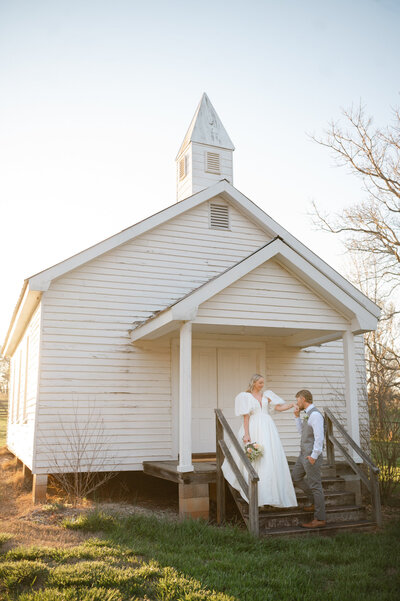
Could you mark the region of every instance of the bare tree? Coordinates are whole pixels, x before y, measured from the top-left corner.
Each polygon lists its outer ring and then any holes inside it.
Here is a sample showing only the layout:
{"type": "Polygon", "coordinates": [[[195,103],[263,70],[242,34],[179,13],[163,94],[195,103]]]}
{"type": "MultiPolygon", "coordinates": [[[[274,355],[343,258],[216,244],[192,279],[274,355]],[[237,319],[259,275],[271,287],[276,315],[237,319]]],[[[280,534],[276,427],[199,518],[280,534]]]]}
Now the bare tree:
{"type": "Polygon", "coordinates": [[[389,293],[399,285],[400,267],[400,110],[393,110],[393,123],[384,128],[374,128],[372,118],[366,115],[364,107],[360,105],[357,109],[342,110],[345,126],[338,122],[331,122],[323,138],[312,137],[315,141],[331,150],[339,165],[345,166],[362,180],[366,194],[365,199],[346,209],[342,213],[335,216],[322,215],[315,206],[317,225],[327,232],[347,234],[344,244],[348,249],[360,253],[376,256],[377,275],[385,280],[389,293]]]}
{"type": "Polygon", "coordinates": [[[398,344],[400,329],[394,303],[387,299],[380,279],[378,261],[374,255],[363,254],[359,255],[350,254],[351,264],[349,278],[360,290],[381,307],[381,317],[376,331],[369,332],[364,336],[366,352],[367,370],[367,380],[368,392],[370,401],[375,403],[378,419],[384,410],[384,404],[400,395],[400,356],[398,350],[398,344]]]}
{"type": "Polygon", "coordinates": [[[73,411],[73,422],[66,422],[64,418],[60,415],[60,424],[59,441],[50,444],[44,437],[40,441],[47,450],[47,456],[51,466],[52,476],[65,492],[69,500],[75,504],[86,497],[112,478],[116,474],[110,446],[110,441],[105,435],[104,421],[100,413],[93,408],[89,408],[88,413],[84,416],[80,414],[78,404],[76,404],[73,411]]]}
{"type": "Polygon", "coordinates": [[[398,474],[397,464],[400,457],[400,354],[399,346],[398,293],[400,279],[400,110],[393,110],[393,123],[384,128],[375,128],[371,117],[367,116],[363,106],[343,112],[345,125],[333,121],[322,139],[314,137],[315,141],[331,150],[339,165],[343,165],[362,180],[365,193],[364,199],[334,216],[322,215],[315,205],[315,222],[322,230],[337,234],[344,234],[344,242],[353,260],[351,281],[382,308],[382,314],[377,331],[365,334],[367,369],[368,403],[370,423],[371,449],[376,462],[381,466],[381,490],[383,498],[388,498],[396,485],[398,474]]]}
{"type": "Polygon", "coordinates": [[[368,256],[353,256],[353,267],[350,279],[366,294],[382,307],[382,316],[376,331],[369,332],[364,335],[367,366],[367,378],[370,444],[374,459],[381,468],[380,483],[382,497],[385,501],[392,495],[399,479],[399,472],[398,463],[400,459],[400,363],[397,344],[399,337],[399,326],[392,303],[384,300],[380,297],[380,280],[376,266],[376,259],[374,255],[368,256]]]}

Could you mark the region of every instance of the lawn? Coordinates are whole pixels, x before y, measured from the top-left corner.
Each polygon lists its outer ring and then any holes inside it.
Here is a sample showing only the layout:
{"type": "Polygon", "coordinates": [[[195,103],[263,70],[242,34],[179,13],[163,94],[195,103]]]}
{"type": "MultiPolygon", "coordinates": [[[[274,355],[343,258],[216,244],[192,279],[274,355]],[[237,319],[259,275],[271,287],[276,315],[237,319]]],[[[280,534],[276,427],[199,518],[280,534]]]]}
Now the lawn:
{"type": "MultiPolygon", "coordinates": [[[[76,546],[68,548],[16,548],[0,554],[0,598],[9,601],[166,601],[315,601],[365,601],[369,600],[394,601],[400,589],[399,557],[400,553],[400,522],[392,522],[380,533],[343,534],[333,537],[255,539],[245,531],[232,527],[220,528],[193,521],[180,522],[140,515],[124,517],[95,511],[64,521],[64,528],[91,532],[94,537],[76,546]]],[[[4,534],[4,543],[9,545],[8,536],[4,534]]]]}

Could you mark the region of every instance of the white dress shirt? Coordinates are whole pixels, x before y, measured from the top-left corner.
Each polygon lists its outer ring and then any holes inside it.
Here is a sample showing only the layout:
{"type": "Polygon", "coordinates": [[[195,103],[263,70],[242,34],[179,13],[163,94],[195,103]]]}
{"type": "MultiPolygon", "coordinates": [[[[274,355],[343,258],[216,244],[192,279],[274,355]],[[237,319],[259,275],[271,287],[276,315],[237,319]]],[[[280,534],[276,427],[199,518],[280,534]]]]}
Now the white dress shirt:
{"type": "MultiPolygon", "coordinates": [[[[309,417],[308,421],[308,425],[313,428],[314,438],[314,443],[312,452],[311,457],[316,460],[322,452],[323,448],[324,438],[324,419],[322,415],[319,411],[314,411],[309,417]]],[[[302,418],[298,417],[296,420],[296,425],[297,429],[300,434],[302,433],[302,418]]],[[[304,412],[308,415],[312,408],[314,408],[314,404],[310,404],[304,412]]]]}

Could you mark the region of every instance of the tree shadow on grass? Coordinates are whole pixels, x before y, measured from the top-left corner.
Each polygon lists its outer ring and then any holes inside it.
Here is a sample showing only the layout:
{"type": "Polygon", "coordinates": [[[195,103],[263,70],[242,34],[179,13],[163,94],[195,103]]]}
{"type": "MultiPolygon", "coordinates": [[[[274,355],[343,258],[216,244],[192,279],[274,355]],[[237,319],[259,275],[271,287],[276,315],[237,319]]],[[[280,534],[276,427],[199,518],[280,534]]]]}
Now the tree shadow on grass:
{"type": "MultiPolygon", "coordinates": [[[[248,533],[233,527],[217,528],[198,521],[175,522],[144,516],[131,516],[126,518],[100,513],[95,511],[67,524],[70,528],[81,528],[94,532],[101,531],[105,540],[125,550],[155,562],[164,569],[170,569],[203,589],[225,595],[221,599],[232,599],[242,601],[305,601],[318,601],[322,598],[334,601],[345,601],[376,600],[378,590],[380,601],[394,599],[400,583],[397,558],[400,551],[400,522],[394,523],[381,533],[343,534],[333,537],[255,539],[248,533]]],[[[219,597],[197,596],[187,599],[215,599],[219,597]]],[[[172,594],[161,599],[186,599],[172,594]]]]}

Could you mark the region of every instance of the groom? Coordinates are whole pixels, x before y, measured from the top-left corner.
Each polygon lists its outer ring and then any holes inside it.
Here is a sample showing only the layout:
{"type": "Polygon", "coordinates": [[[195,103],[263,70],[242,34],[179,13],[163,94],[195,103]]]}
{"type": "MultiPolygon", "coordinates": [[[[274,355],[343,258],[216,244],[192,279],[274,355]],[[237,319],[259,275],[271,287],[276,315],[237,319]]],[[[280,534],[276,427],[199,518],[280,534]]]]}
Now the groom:
{"type": "Polygon", "coordinates": [[[318,528],[326,525],[325,501],[321,480],[322,453],[324,438],[324,417],[314,405],[311,392],[307,390],[300,390],[296,395],[297,405],[294,412],[297,429],[301,435],[300,454],[292,471],[292,478],[295,485],[304,491],[309,501],[308,505],[304,506],[304,510],[310,512],[314,511],[314,520],[300,525],[305,528],[318,528]],[[303,409],[306,416],[301,421],[300,414],[303,409]]]}

